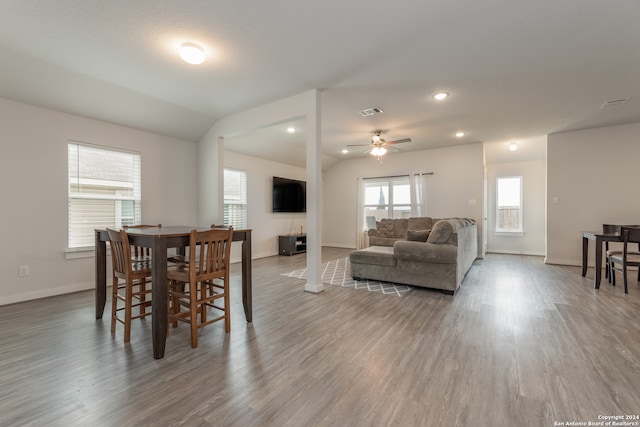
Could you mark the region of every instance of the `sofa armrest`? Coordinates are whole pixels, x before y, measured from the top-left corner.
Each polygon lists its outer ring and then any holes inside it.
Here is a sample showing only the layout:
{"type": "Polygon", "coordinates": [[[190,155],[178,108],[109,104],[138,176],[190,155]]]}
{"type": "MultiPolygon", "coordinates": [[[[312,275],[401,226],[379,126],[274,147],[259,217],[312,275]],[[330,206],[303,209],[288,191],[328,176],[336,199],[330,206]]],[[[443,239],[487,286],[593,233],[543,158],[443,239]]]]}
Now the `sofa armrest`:
{"type": "Polygon", "coordinates": [[[438,244],[422,242],[408,241],[397,241],[394,245],[394,257],[399,260],[403,260],[415,262],[451,264],[457,262],[457,246],[450,244],[438,244]]]}

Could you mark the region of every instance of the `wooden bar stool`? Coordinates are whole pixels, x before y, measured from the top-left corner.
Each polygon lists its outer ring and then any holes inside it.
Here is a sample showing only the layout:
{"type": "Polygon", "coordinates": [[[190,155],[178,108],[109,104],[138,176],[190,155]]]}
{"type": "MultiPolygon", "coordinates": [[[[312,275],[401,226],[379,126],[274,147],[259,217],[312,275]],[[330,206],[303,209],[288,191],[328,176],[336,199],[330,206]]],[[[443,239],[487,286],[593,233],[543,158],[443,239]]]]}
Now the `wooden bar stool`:
{"type": "Polygon", "coordinates": [[[195,230],[191,231],[189,247],[188,262],[169,267],[167,274],[169,281],[169,312],[168,317],[169,323],[176,327],[179,321],[189,323],[191,330],[191,346],[196,349],[198,340],[198,329],[220,320],[224,320],[226,333],[230,331],[229,267],[230,252],[233,233],[233,227],[212,229],[199,232],[195,230]],[[213,313],[215,317],[208,317],[213,313]]]}
{"type": "Polygon", "coordinates": [[[115,231],[117,230],[107,229],[110,241],[113,272],[112,301],[111,332],[115,334],[116,322],[124,323],[124,343],[130,342],[131,324],[131,319],[147,317],[152,311],[145,311],[146,307],[151,307],[151,289],[146,287],[147,279],[151,284],[151,266],[150,261],[132,262],[131,247],[126,230],[115,231]],[[134,317],[132,313],[134,307],[140,307],[140,313],[134,317]],[[123,307],[119,307],[121,301],[125,303],[123,307]],[[117,314],[124,312],[123,318],[117,314]],[[121,278],[125,283],[120,283],[121,278]]]}
{"type": "Polygon", "coordinates": [[[637,280],[640,281],[640,254],[637,252],[629,250],[629,243],[640,243],[640,228],[628,227],[622,227],[623,245],[623,249],[621,254],[615,254],[610,257],[610,275],[612,280],[612,284],[615,285],[615,273],[618,272],[622,273],[624,289],[624,293],[628,293],[628,267],[638,267],[638,275],[637,280]]]}
{"type": "MultiPolygon", "coordinates": [[[[139,266],[143,268],[150,266],[151,254],[151,249],[147,247],[143,247],[134,245],[131,245],[131,256],[135,268],[135,263],[143,263],[139,266]]],[[[125,225],[122,227],[125,231],[131,229],[154,228],[161,228],[162,224],[151,225],[149,224],[140,224],[136,225],[125,225]]],[[[142,283],[141,285],[140,301],[146,301],[146,283],[142,283]]],[[[146,310],[147,304],[139,304],[139,313],[144,314],[146,310]]]]}

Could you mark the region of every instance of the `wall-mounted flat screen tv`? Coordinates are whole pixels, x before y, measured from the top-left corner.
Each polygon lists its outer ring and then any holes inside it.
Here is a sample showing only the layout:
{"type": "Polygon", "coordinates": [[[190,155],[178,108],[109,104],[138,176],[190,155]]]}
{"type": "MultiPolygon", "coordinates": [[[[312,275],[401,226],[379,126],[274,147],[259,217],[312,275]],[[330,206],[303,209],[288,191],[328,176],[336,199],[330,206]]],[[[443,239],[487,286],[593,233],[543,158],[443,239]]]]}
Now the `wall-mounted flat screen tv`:
{"type": "Polygon", "coordinates": [[[273,176],[272,208],[272,212],[306,212],[306,182],[302,181],[278,177],[273,176]]]}

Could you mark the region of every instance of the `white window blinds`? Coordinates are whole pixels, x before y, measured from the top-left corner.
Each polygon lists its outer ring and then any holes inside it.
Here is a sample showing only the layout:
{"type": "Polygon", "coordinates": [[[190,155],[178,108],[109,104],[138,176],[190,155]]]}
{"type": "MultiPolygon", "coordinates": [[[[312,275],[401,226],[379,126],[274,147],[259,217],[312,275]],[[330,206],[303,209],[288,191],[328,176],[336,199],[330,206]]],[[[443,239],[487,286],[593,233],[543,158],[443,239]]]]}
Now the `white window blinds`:
{"type": "Polygon", "coordinates": [[[247,185],[246,172],[238,170],[224,169],[224,224],[228,226],[232,226],[236,229],[247,229],[247,185]]]}
{"type": "Polygon", "coordinates": [[[141,222],[141,155],[137,153],[114,150],[69,141],[68,146],[68,248],[94,247],[95,241],[95,228],[119,228],[123,225],[133,225],[141,222]]]}

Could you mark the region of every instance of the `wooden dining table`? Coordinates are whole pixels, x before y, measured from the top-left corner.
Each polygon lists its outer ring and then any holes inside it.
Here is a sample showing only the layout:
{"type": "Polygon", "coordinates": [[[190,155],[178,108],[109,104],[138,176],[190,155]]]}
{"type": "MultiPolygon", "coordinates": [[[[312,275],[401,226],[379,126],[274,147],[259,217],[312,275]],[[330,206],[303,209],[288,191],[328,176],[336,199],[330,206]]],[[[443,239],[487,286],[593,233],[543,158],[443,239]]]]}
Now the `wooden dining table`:
{"type": "Polygon", "coordinates": [[[594,280],[594,288],[599,289],[601,281],[602,271],[603,242],[622,242],[622,237],[620,233],[604,233],[601,231],[581,231],[583,240],[582,251],[582,276],[585,277],[586,275],[588,264],[588,250],[589,240],[595,241],[594,280]]]}
{"type": "MultiPolygon", "coordinates": [[[[168,248],[176,248],[180,253],[184,253],[184,248],[189,245],[190,233],[193,229],[201,231],[210,228],[187,226],[164,226],[160,227],[131,228],[127,230],[129,240],[132,245],[150,248],[152,256],[152,327],[153,355],[156,360],[164,357],[167,333],[167,325],[168,313],[167,304],[168,282],[167,278],[168,248]]],[[[109,239],[106,229],[95,229],[95,244],[96,258],[95,271],[96,319],[102,319],[106,301],[106,260],[107,256],[106,243],[109,239]]],[[[233,241],[242,241],[242,298],[245,315],[247,322],[252,322],[251,241],[251,230],[233,230],[233,241]]]]}

